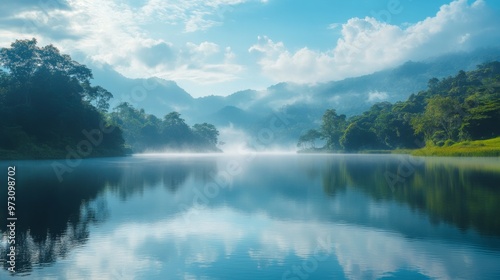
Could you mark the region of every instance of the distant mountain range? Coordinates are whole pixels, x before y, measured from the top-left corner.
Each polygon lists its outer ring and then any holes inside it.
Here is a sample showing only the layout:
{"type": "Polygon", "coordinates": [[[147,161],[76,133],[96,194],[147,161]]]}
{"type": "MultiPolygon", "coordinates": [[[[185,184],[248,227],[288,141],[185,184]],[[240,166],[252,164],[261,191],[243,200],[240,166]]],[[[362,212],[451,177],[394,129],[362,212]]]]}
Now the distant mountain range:
{"type": "Polygon", "coordinates": [[[338,112],[349,116],[361,113],[377,102],[386,101],[393,102],[405,100],[413,93],[426,89],[428,81],[433,77],[440,78],[456,75],[459,70],[473,70],[479,64],[500,59],[500,47],[465,53],[455,53],[418,62],[409,61],[399,67],[345,80],[309,85],[289,83],[280,83],[259,91],[247,90],[236,92],[228,96],[210,96],[194,98],[174,82],[157,78],[141,79],[128,79],[107,66],[93,67],[94,79],[93,84],[101,86],[112,92],[115,97],[111,102],[112,108],[122,102],[128,102],[137,108],[142,108],[148,113],[162,117],[172,111],[178,111],[189,124],[208,122],[220,127],[229,126],[243,130],[254,138],[258,138],[259,132],[267,128],[274,115],[286,115],[284,125],[273,125],[273,142],[285,145],[295,143],[299,135],[307,129],[317,127],[324,111],[329,108],[334,108],[338,112]]]}

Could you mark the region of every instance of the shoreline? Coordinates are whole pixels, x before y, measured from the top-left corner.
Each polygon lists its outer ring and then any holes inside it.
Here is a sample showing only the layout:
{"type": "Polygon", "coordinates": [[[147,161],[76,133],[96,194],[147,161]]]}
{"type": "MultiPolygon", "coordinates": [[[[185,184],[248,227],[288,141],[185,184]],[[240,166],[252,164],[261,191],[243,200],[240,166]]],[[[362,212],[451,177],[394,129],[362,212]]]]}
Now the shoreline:
{"type": "MultiPolygon", "coordinates": [[[[322,154],[326,155],[331,154],[404,154],[421,157],[488,157],[492,158],[496,157],[500,157],[500,137],[492,139],[460,142],[449,146],[444,146],[440,147],[436,146],[425,147],[420,149],[409,149],[379,150],[375,149],[371,150],[352,151],[345,151],[341,150],[337,151],[321,149],[320,148],[303,150],[299,150],[294,153],[299,154],[322,154]]],[[[70,154],[66,151],[61,151],[52,149],[48,150],[35,149],[30,151],[22,152],[10,150],[0,150],[0,161],[21,160],[64,160],[69,158],[75,158],[75,154],[70,154]]],[[[76,155],[83,159],[121,157],[128,157],[136,154],[122,151],[100,151],[95,152],[88,156],[84,156],[76,155]]],[[[225,155],[223,151],[218,151],[209,150],[205,151],[178,151],[164,154],[194,154],[208,154],[206,153],[225,155]]]]}
{"type": "Polygon", "coordinates": [[[375,150],[377,149],[370,150],[352,151],[352,152],[340,150],[341,151],[336,151],[320,149],[310,149],[297,151],[297,153],[311,154],[315,153],[332,154],[330,153],[345,154],[406,154],[414,156],[429,157],[500,157],[500,137],[490,139],[460,142],[449,146],[431,146],[418,149],[405,149],[383,150],[375,150]]]}

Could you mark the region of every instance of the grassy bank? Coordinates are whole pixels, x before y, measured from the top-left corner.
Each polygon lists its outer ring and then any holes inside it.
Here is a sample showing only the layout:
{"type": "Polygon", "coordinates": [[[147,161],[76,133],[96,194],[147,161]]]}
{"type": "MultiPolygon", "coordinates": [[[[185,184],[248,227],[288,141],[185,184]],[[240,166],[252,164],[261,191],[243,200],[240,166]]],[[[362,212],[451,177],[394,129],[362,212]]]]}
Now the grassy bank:
{"type": "Polygon", "coordinates": [[[493,157],[500,156],[500,137],[486,140],[467,141],[454,144],[450,146],[442,147],[433,146],[431,147],[425,147],[417,150],[413,150],[410,154],[417,156],[476,156],[493,157]]]}
{"type": "MultiPolygon", "coordinates": [[[[496,157],[500,156],[500,137],[486,140],[467,141],[454,144],[450,146],[445,146],[441,147],[435,146],[430,146],[419,149],[374,150],[367,150],[352,152],[350,153],[372,154],[410,154],[416,156],[441,156],[445,157],[452,156],[475,157],[496,157]]],[[[298,153],[349,153],[345,151],[333,151],[325,149],[316,148],[316,149],[299,150],[298,153]]]]}

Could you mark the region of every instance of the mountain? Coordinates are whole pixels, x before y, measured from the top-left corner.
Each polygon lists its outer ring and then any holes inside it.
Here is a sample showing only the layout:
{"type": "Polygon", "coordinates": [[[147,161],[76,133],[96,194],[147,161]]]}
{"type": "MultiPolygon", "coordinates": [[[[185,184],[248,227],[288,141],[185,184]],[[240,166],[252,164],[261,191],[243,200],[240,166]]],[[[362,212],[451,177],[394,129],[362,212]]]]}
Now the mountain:
{"type": "Polygon", "coordinates": [[[473,70],[479,64],[500,59],[500,48],[479,49],[473,52],[450,54],[418,62],[409,61],[398,67],[363,76],[336,81],[314,84],[279,83],[259,91],[249,89],[237,92],[225,97],[215,95],[198,98],[194,98],[172,81],[157,78],[141,79],[129,79],[117,73],[108,66],[94,68],[94,84],[102,86],[114,94],[112,107],[126,100],[137,108],[144,108],[146,112],[162,117],[172,111],[177,111],[190,123],[208,122],[220,126],[231,125],[245,131],[254,138],[258,138],[259,132],[269,127],[269,123],[278,114],[287,116],[283,126],[275,125],[273,140],[288,145],[296,140],[301,133],[308,129],[318,126],[322,115],[326,109],[333,108],[340,114],[351,116],[363,112],[377,102],[386,101],[393,102],[405,100],[412,94],[425,89],[430,78],[442,78],[454,75],[460,70],[473,70]]]}
{"type": "Polygon", "coordinates": [[[237,107],[233,106],[226,106],[213,114],[209,116],[209,120],[210,119],[214,125],[221,126],[226,126],[233,125],[239,127],[247,127],[251,125],[256,116],[237,107]]]}
{"type": "Polygon", "coordinates": [[[154,77],[146,79],[130,79],[113,70],[109,65],[92,68],[94,79],[93,84],[99,85],[111,92],[114,96],[110,103],[112,108],[123,102],[127,102],[138,108],[143,108],[147,112],[161,117],[173,111],[180,111],[185,108],[191,108],[195,99],[183,89],[178,86],[174,81],[170,81],[154,77]]]}

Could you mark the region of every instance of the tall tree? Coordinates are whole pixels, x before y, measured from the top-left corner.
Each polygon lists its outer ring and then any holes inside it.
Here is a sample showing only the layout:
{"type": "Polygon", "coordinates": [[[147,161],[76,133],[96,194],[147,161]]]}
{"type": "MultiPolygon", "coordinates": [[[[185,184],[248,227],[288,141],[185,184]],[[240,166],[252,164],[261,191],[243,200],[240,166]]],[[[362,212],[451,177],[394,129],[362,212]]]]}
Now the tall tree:
{"type": "Polygon", "coordinates": [[[325,111],[325,112],[322,118],[322,123],[321,128],[322,138],[326,140],[326,147],[332,150],[336,150],[341,148],[339,141],[340,138],[343,134],[347,124],[346,115],[338,115],[334,109],[329,109],[325,111]]]}
{"type": "Polygon", "coordinates": [[[3,142],[0,147],[12,150],[16,150],[20,153],[29,153],[50,156],[56,153],[60,156],[66,152],[68,146],[76,147],[77,144],[86,139],[85,132],[92,131],[95,138],[91,153],[82,152],[82,156],[121,154],[123,141],[120,130],[107,126],[106,121],[101,111],[106,111],[107,103],[113,95],[100,87],[90,87],[91,71],[86,67],[73,60],[68,55],[62,54],[53,46],[38,47],[36,39],[29,40],[17,40],[8,48],[0,49],[0,66],[7,71],[0,73],[0,96],[0,109],[10,123],[0,124],[0,133],[7,135],[8,140],[3,142]],[[107,132],[103,138],[103,131],[107,132]],[[103,130],[99,133],[94,131],[103,130]]]}
{"type": "Polygon", "coordinates": [[[219,132],[212,124],[205,123],[201,124],[196,124],[191,128],[186,124],[180,113],[176,112],[172,112],[166,115],[162,120],[153,115],[149,115],[142,109],[137,109],[127,103],[122,103],[115,108],[110,117],[115,124],[124,130],[124,136],[127,143],[134,152],[142,152],[146,150],[157,150],[172,149],[181,150],[186,149],[200,151],[216,151],[219,132]]]}
{"type": "Polygon", "coordinates": [[[458,140],[458,130],[462,124],[464,114],[464,110],[456,99],[449,97],[434,96],[429,100],[424,113],[418,117],[415,118],[412,123],[416,133],[423,133],[426,139],[427,140],[431,140],[436,143],[450,139],[455,141],[458,140]]]}
{"type": "Polygon", "coordinates": [[[88,82],[92,77],[92,71],[85,66],[71,59],[70,55],[61,54],[58,49],[51,44],[41,48],[37,46],[37,40],[34,38],[30,40],[17,40],[11,44],[11,48],[5,48],[0,51],[0,62],[4,67],[8,68],[14,78],[22,82],[28,81],[34,74],[43,69],[51,73],[59,73],[77,80],[81,83],[88,82]]]}
{"type": "Polygon", "coordinates": [[[377,137],[374,132],[361,126],[356,122],[352,122],[348,126],[340,140],[340,143],[345,150],[350,151],[354,151],[367,148],[372,148],[376,147],[378,142],[377,137]]]}
{"type": "Polygon", "coordinates": [[[320,132],[315,129],[309,129],[305,134],[301,135],[298,141],[297,146],[305,148],[310,148],[315,149],[316,147],[316,141],[321,138],[322,134],[320,132]]]}
{"type": "Polygon", "coordinates": [[[214,147],[217,145],[218,141],[219,132],[218,131],[214,125],[206,123],[202,123],[204,124],[197,124],[193,125],[193,131],[195,135],[196,136],[201,140],[199,141],[205,142],[207,147],[208,146],[214,147]]]}

